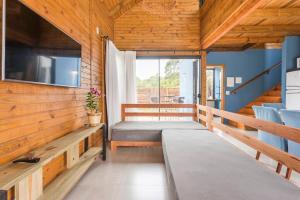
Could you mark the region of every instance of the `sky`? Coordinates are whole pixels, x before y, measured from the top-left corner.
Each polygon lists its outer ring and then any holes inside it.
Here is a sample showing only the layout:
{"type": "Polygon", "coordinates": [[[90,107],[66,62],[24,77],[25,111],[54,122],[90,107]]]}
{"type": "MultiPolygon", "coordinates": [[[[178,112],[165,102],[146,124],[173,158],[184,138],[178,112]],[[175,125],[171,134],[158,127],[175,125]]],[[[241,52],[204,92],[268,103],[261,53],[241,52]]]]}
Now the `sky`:
{"type": "MultiPolygon", "coordinates": [[[[156,74],[158,74],[159,70],[159,60],[157,59],[137,59],[136,64],[136,76],[143,80],[148,78],[156,74]]],[[[160,60],[161,64],[160,74],[163,78],[164,74],[164,67],[166,64],[170,59],[162,59],[160,60]]]]}

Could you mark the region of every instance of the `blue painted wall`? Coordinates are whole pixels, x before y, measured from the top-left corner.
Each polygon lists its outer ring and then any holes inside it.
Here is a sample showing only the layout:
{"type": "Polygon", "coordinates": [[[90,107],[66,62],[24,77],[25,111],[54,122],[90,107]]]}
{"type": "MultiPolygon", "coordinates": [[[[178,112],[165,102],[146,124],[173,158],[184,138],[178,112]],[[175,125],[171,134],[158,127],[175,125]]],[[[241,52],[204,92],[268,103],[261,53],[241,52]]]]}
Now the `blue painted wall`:
{"type": "MultiPolygon", "coordinates": [[[[281,82],[281,65],[275,69],[271,71],[269,75],[265,75],[264,80],[264,91],[267,91],[273,88],[273,87],[281,82]]],[[[280,49],[275,49],[271,50],[266,50],[265,53],[265,69],[269,68],[274,65],[278,63],[282,60],[282,50],[280,49]]]]}
{"type": "MultiPolygon", "coordinates": [[[[265,70],[271,63],[276,62],[281,59],[281,50],[246,50],[248,51],[234,52],[212,52],[208,54],[207,59],[207,64],[212,65],[225,64],[225,85],[226,83],[226,77],[242,77],[243,81],[244,82],[252,78],[259,73],[265,70]]],[[[235,112],[264,93],[266,88],[270,87],[275,85],[279,83],[280,79],[280,69],[279,71],[271,73],[269,77],[266,80],[264,76],[251,84],[247,86],[234,95],[230,95],[225,97],[225,109],[229,111],[235,112]],[[272,83],[278,81],[276,84],[272,83]]],[[[231,90],[235,88],[225,88],[225,90],[231,90]]],[[[236,83],[235,87],[239,86],[236,83]]]]}
{"type": "Polygon", "coordinates": [[[282,62],[283,60],[282,67],[281,75],[282,83],[282,100],[285,106],[286,100],[286,75],[286,71],[297,67],[296,60],[297,57],[300,57],[300,37],[298,36],[287,36],[284,41],[282,49],[282,62]]]}

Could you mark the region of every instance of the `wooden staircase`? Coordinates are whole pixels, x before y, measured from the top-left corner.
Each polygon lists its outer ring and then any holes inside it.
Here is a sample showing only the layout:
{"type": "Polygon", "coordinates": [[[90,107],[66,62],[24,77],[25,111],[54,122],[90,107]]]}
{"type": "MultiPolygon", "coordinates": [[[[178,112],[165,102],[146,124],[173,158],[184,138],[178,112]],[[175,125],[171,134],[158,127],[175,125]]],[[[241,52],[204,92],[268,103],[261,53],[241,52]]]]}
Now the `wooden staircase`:
{"type": "MultiPolygon", "coordinates": [[[[277,85],[277,86],[266,92],[261,96],[256,99],[252,102],[251,102],[237,112],[239,114],[255,117],[254,112],[252,108],[253,105],[261,106],[264,103],[280,103],[282,102],[281,97],[281,85],[277,85]]],[[[229,121],[229,124],[232,126],[245,130],[256,130],[252,128],[244,125],[244,124],[237,123],[232,121],[229,121]]]]}

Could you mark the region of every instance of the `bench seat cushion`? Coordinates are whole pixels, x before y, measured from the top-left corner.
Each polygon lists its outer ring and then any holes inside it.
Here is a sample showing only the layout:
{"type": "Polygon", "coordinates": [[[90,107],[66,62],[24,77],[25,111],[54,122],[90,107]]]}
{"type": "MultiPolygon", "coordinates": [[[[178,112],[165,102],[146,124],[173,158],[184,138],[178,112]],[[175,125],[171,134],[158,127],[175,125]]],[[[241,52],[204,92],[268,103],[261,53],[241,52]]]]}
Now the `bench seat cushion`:
{"type": "Polygon", "coordinates": [[[111,139],[114,141],[161,141],[161,133],[163,129],[205,129],[207,128],[198,123],[191,121],[171,121],[173,122],[167,121],[123,121],[118,123],[112,127],[112,135],[111,139]]]}
{"type": "Polygon", "coordinates": [[[300,189],[260,163],[243,152],[214,133],[203,130],[164,130],[162,134],[162,143],[167,170],[168,180],[173,191],[175,199],[186,200],[257,200],[261,199],[284,200],[300,200],[300,189]]]}

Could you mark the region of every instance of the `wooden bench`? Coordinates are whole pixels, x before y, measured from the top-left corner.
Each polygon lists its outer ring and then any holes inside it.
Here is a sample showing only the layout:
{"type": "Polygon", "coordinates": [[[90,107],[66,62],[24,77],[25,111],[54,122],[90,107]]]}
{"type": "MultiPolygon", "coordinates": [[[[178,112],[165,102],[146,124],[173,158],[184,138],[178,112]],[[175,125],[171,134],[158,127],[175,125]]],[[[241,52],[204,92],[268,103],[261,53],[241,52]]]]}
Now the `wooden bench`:
{"type": "Polygon", "coordinates": [[[199,123],[195,122],[197,120],[196,109],[196,104],[122,104],[121,109],[122,110],[121,117],[122,121],[116,124],[112,127],[111,142],[111,150],[114,151],[119,147],[159,146],[161,146],[161,133],[163,129],[206,129],[206,127],[201,126],[199,123]],[[125,120],[130,117],[153,117],[159,119],[155,121],[137,121],[131,120],[127,121],[125,120]],[[173,121],[158,121],[162,117],[171,117],[173,121]],[[189,121],[179,121],[178,119],[185,118],[187,117],[192,119],[189,121]],[[177,119],[175,122],[173,118],[177,119]]]}
{"type": "Polygon", "coordinates": [[[31,152],[35,157],[39,157],[40,161],[36,164],[22,163],[10,163],[0,166],[0,200],[10,200],[14,199],[21,200],[52,199],[59,200],[64,198],[64,197],[71,189],[99,155],[102,154],[102,160],[106,159],[105,143],[106,133],[106,128],[104,124],[100,124],[99,126],[93,127],[84,127],[76,131],[70,133],[65,136],[51,142],[31,152]]]}

